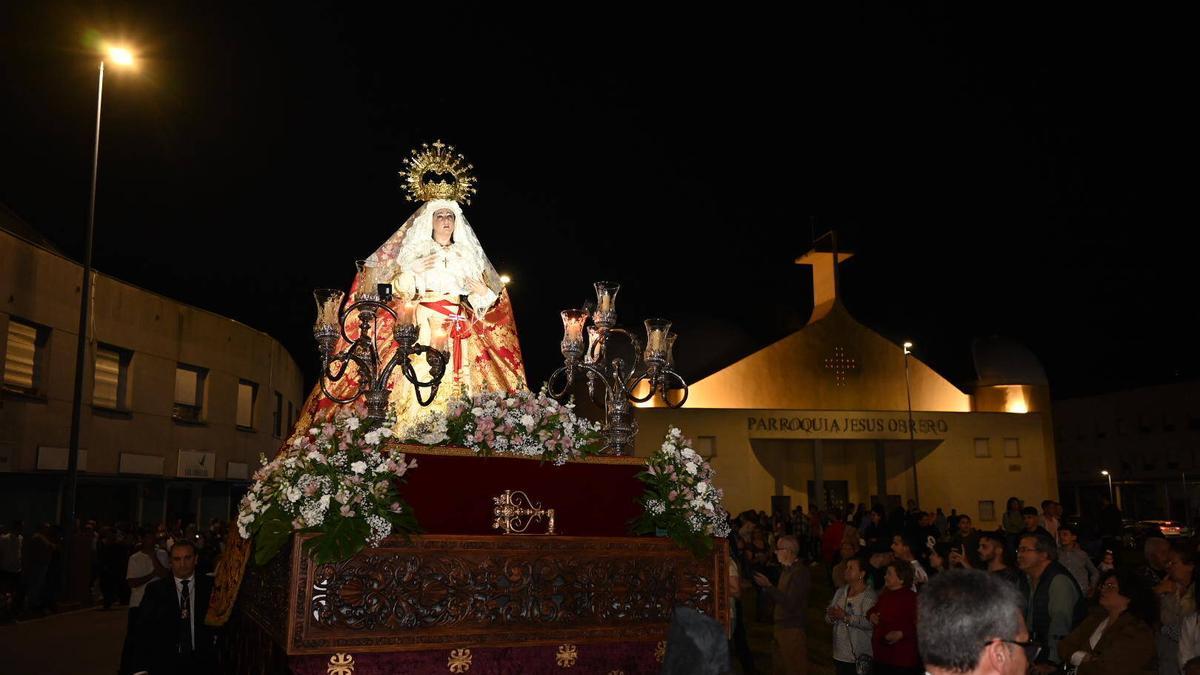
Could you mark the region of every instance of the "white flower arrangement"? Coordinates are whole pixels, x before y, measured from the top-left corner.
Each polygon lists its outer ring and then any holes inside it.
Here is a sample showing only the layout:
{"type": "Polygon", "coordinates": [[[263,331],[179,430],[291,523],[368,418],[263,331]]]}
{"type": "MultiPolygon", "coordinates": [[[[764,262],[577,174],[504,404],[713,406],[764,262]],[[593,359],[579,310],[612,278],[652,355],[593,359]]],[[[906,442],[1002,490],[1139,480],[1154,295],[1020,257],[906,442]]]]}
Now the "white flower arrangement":
{"type": "Polygon", "coordinates": [[[710,551],[713,537],[725,538],[729,535],[728,515],[723,506],[723,493],[714,483],[715,473],[709,464],[690,447],[690,442],[677,427],[671,426],[659,450],[646,459],[647,469],[637,476],[647,484],[647,490],[641,500],[644,512],[635,523],[635,530],[640,533],[649,533],[662,530],[698,555],[705,555],[710,551]]]}
{"type": "Polygon", "coordinates": [[[254,483],[239,505],[237,524],[241,537],[256,540],[255,558],[261,565],[276,554],[294,531],[319,533],[308,543],[318,563],[344,560],[366,546],[375,546],[393,532],[411,533],[417,530],[415,518],[398,493],[397,484],[418,464],[401,453],[388,453],[380,442],[392,435],[389,420],[374,428],[365,421],[365,408],[360,405],[340,409],[332,420],[315,426],[291,442],[270,462],[265,457],[253,476],[254,483]]]}
{"type": "Polygon", "coordinates": [[[561,403],[549,396],[544,388],[536,394],[530,391],[481,393],[468,400],[451,401],[443,421],[430,420],[425,427],[437,424],[437,434],[425,436],[422,442],[439,434],[450,444],[468,448],[480,455],[500,453],[539,458],[560,465],[572,459],[599,453],[603,446],[598,425],[576,416],[573,403],[561,403]]]}

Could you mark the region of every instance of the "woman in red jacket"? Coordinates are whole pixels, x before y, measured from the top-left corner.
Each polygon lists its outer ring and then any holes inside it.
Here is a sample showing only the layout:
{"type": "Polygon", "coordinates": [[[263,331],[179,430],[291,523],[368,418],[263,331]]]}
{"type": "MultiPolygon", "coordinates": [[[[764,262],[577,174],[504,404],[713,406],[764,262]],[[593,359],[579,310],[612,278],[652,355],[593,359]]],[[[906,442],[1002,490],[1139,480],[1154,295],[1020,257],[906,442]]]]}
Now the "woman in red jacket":
{"type": "Polygon", "coordinates": [[[913,571],[909,562],[895,561],[887,565],[884,581],[884,591],[867,616],[874,625],[872,643],[876,675],[920,675],[924,673],[918,654],[916,629],[917,615],[917,594],[911,590],[913,582],[913,571]]]}

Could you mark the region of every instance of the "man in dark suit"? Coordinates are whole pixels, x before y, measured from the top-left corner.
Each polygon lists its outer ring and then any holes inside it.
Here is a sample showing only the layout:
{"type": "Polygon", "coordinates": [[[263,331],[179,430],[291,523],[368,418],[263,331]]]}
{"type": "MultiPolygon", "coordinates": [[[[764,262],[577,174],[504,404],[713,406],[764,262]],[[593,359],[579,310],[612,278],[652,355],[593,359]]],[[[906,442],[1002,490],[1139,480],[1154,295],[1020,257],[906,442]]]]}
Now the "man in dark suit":
{"type": "Polygon", "coordinates": [[[215,662],[215,634],[204,623],[214,583],[210,577],[195,574],[197,557],[195,546],[189,541],[178,541],[170,549],[171,576],[148,584],[141,605],[137,635],[135,671],[152,675],[183,674],[194,675],[213,671],[215,662]]]}

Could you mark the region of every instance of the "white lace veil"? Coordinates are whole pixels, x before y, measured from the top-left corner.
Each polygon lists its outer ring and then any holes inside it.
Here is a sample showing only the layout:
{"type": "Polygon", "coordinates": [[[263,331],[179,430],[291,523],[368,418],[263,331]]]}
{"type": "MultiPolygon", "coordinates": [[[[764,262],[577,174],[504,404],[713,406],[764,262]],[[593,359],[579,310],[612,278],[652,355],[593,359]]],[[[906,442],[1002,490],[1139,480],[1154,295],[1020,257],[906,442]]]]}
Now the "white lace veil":
{"type": "Polygon", "coordinates": [[[456,253],[467,265],[467,271],[473,278],[482,278],[487,286],[498,295],[503,288],[499,277],[483,250],[473,230],[456,201],[448,200],[431,200],[421,205],[389,239],[367,259],[367,264],[381,269],[383,279],[394,279],[402,273],[411,271],[416,260],[431,253],[437,246],[432,237],[432,216],[439,209],[449,209],[455,213],[455,227],[453,235],[453,247],[456,253]]]}

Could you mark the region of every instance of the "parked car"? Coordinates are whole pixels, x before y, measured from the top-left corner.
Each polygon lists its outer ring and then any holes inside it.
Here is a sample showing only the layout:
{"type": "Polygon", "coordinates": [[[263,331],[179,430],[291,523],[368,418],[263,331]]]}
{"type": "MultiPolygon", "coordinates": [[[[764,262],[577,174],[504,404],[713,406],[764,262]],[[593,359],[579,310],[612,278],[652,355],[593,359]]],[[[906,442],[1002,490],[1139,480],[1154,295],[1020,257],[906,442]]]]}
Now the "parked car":
{"type": "Polygon", "coordinates": [[[1126,548],[1136,549],[1141,547],[1148,536],[1162,536],[1169,540],[1182,539],[1193,536],[1193,529],[1180,522],[1172,520],[1147,520],[1135,521],[1125,520],[1120,544],[1126,548]]]}
{"type": "Polygon", "coordinates": [[[1193,531],[1182,522],[1171,520],[1144,520],[1137,523],[1138,527],[1142,529],[1147,533],[1151,533],[1156,527],[1167,539],[1186,538],[1193,536],[1193,531]]]}

